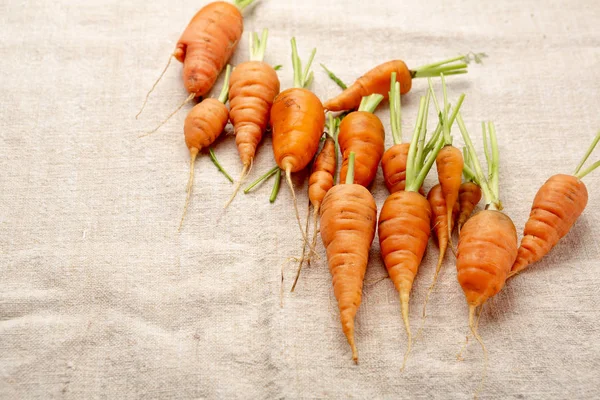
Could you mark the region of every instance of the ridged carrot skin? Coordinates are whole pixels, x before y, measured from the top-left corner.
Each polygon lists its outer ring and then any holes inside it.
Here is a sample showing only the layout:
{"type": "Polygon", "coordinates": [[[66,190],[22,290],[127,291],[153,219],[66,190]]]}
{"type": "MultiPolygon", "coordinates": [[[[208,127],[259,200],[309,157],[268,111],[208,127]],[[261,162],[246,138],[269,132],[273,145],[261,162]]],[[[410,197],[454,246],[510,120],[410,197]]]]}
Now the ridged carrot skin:
{"type": "Polygon", "coordinates": [[[236,139],[236,143],[242,164],[246,167],[250,165],[255,156],[257,147],[261,141],[269,120],[271,106],[280,89],[280,83],[276,71],[268,64],[261,61],[249,61],[240,64],[234,69],[231,75],[229,88],[230,118],[234,128],[236,139]]]}
{"type": "MultiPolygon", "coordinates": [[[[438,179],[442,189],[446,203],[447,211],[448,212],[447,219],[449,222],[451,219],[451,213],[458,198],[459,191],[462,180],[462,174],[464,163],[463,156],[460,150],[451,145],[446,145],[439,152],[436,159],[436,164],[438,175],[438,179]]],[[[449,238],[451,233],[449,230],[448,234],[449,238]]]]}
{"type": "Polygon", "coordinates": [[[184,123],[184,132],[186,144],[191,153],[195,149],[197,154],[198,151],[208,147],[221,135],[229,119],[229,114],[226,106],[217,99],[207,98],[193,107],[187,116],[184,123]]]}
{"type": "Polygon", "coordinates": [[[208,4],[198,11],[192,19],[180,37],[173,55],[176,59],[184,64],[183,71],[183,78],[185,87],[189,93],[193,94],[197,97],[202,96],[209,92],[216,80],[237,46],[243,31],[243,16],[236,6],[230,3],[222,1],[216,1],[208,4]]]}
{"type": "MultiPolygon", "coordinates": [[[[431,227],[434,232],[435,232],[441,254],[445,253],[448,243],[447,208],[440,184],[436,184],[429,192],[427,198],[430,204],[432,212],[431,227]]],[[[459,203],[456,201],[452,214],[451,225],[450,229],[451,231],[460,212],[459,203]]]]}
{"type": "MultiPolygon", "coordinates": [[[[383,172],[384,182],[390,194],[405,190],[406,182],[406,166],[410,144],[411,143],[402,143],[391,146],[384,153],[381,162],[383,172]]],[[[421,187],[418,192],[423,195],[425,193],[422,187],[421,187]]]]}
{"type": "Polygon", "coordinates": [[[309,189],[308,191],[309,199],[316,213],[319,208],[327,192],[333,187],[334,181],[335,163],[336,159],[335,150],[335,141],[331,138],[327,138],[313,165],[312,172],[309,179],[309,189]]]}
{"type": "Polygon", "coordinates": [[[557,174],[551,177],[541,186],[534,199],[529,219],[526,223],[523,236],[516,261],[512,267],[511,275],[521,271],[531,264],[540,260],[566,235],[586,207],[588,199],[588,193],[585,184],[578,178],[572,175],[557,174]]]}
{"type": "Polygon", "coordinates": [[[326,248],[329,267],[333,280],[334,293],[338,303],[343,331],[352,349],[353,358],[356,363],[358,358],[354,337],[354,319],[361,302],[364,277],[368,262],[370,249],[375,233],[377,218],[377,209],[375,201],[371,193],[361,185],[353,184],[340,184],[330,189],[323,200],[320,213],[321,237],[326,248]]]}
{"type": "Polygon", "coordinates": [[[456,224],[459,232],[462,227],[471,215],[475,207],[480,201],[482,197],[482,192],[480,187],[476,184],[472,182],[463,182],[459,189],[459,198],[458,202],[460,211],[456,224]]]}
{"type": "Polygon", "coordinates": [[[341,121],[338,139],[340,150],[343,156],[343,160],[340,173],[340,180],[344,181],[347,175],[349,154],[353,151],[356,155],[354,182],[366,187],[371,184],[376,175],[378,167],[384,151],[384,137],[385,133],[384,128],[379,118],[371,112],[361,111],[357,111],[349,114],[341,121]]]}
{"type": "Polygon", "coordinates": [[[291,88],[282,92],[276,97],[271,110],[270,122],[273,130],[273,137],[272,141],[275,159],[278,166],[285,171],[297,172],[305,168],[314,156],[318,148],[324,127],[325,118],[323,106],[317,96],[307,89],[299,88],[291,88]]]}
{"type": "Polygon", "coordinates": [[[472,307],[480,306],[502,289],[512,266],[517,256],[517,249],[518,245],[516,229],[511,219],[500,211],[492,210],[483,210],[476,214],[467,221],[460,231],[457,255],[457,278],[465,294],[468,304],[472,307]]]}
{"type": "Polygon", "coordinates": [[[360,104],[362,97],[377,93],[383,95],[387,100],[390,83],[390,76],[395,71],[397,75],[397,81],[400,82],[401,94],[405,94],[410,91],[412,84],[412,79],[411,72],[403,61],[399,60],[392,60],[377,66],[363,75],[350,86],[337,96],[325,102],[324,107],[330,111],[342,111],[346,110],[357,109],[360,104]]]}

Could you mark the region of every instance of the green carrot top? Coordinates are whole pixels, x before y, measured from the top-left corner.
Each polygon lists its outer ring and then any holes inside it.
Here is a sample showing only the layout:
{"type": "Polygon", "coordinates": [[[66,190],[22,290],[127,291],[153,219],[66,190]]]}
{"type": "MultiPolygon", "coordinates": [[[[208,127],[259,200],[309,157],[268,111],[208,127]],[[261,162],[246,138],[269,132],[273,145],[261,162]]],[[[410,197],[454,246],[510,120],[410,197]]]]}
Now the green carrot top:
{"type": "Polygon", "coordinates": [[[265,55],[268,36],[268,29],[263,29],[261,36],[259,37],[257,32],[253,32],[249,33],[249,47],[250,61],[263,61],[265,55]]]}
{"type": "Polygon", "coordinates": [[[444,143],[446,145],[452,145],[451,128],[458,112],[463,102],[465,97],[464,93],[460,95],[456,105],[452,114],[449,116],[451,106],[448,100],[447,91],[444,74],[441,74],[441,79],[442,85],[444,106],[442,111],[441,109],[434,91],[431,79],[428,79],[429,86],[429,90],[433,98],[435,107],[440,119],[443,133],[444,143]]]}
{"type": "Polygon", "coordinates": [[[234,0],[233,2],[236,7],[242,12],[244,11],[244,9],[251,5],[255,0],[234,0]]]}
{"type": "Polygon", "coordinates": [[[581,169],[590,156],[594,149],[597,145],[600,140],[600,130],[592,142],[586,153],[578,165],[573,175],[580,179],[581,179],[591,172],[595,170],[596,168],[600,167],[600,160],[596,162],[586,169],[581,172],[581,169]]]}
{"type": "Polygon", "coordinates": [[[231,66],[228,64],[226,68],[225,76],[222,90],[219,95],[218,100],[224,104],[227,103],[229,94],[229,82],[231,71],[231,66]]]}
{"type": "Polygon", "coordinates": [[[401,144],[402,142],[402,133],[401,122],[402,118],[401,113],[401,105],[400,84],[397,80],[397,75],[395,71],[391,75],[390,84],[389,99],[390,121],[391,128],[393,141],[394,145],[401,144]]]}
{"type": "Polygon", "coordinates": [[[312,63],[314,59],[316,52],[316,48],[313,49],[310,55],[308,62],[304,68],[302,68],[302,61],[298,55],[295,36],[291,39],[292,53],[292,61],[294,76],[294,88],[308,88],[312,84],[314,77],[314,73],[310,69],[312,63]]]}

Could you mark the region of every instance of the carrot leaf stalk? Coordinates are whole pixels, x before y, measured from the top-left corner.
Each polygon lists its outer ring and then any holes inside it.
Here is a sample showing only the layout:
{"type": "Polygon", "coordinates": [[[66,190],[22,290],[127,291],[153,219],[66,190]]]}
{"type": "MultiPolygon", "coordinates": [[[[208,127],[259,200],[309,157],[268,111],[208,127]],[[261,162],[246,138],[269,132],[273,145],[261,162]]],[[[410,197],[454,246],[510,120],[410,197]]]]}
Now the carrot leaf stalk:
{"type": "Polygon", "coordinates": [[[249,35],[249,47],[250,61],[263,61],[265,56],[268,34],[268,29],[263,29],[260,39],[257,32],[251,32],[249,35]]]}
{"type": "Polygon", "coordinates": [[[323,64],[321,62],[321,67],[325,70],[330,79],[334,81],[342,90],[346,90],[347,89],[347,85],[338,77],[330,70],[323,64]]]}
{"type": "Polygon", "coordinates": [[[334,140],[335,152],[335,164],[333,173],[334,181],[334,186],[337,182],[337,167],[338,163],[339,145],[338,137],[340,124],[341,122],[341,117],[333,117],[332,113],[328,113],[328,116],[326,124],[326,135],[330,137],[334,140]]]}
{"type": "Polygon", "coordinates": [[[242,12],[256,0],[234,0],[234,5],[242,12]]]}
{"type": "Polygon", "coordinates": [[[487,177],[484,173],[478,158],[473,144],[466,128],[460,112],[457,117],[457,122],[467,149],[467,152],[469,157],[468,174],[472,174],[482,190],[486,203],[486,209],[498,210],[502,210],[502,205],[499,199],[499,154],[495,127],[492,122],[488,122],[486,130],[486,124],[482,124],[484,143],[488,140],[488,134],[491,147],[491,152],[489,155],[489,162],[488,169],[490,173],[487,177]]]}
{"type": "Polygon", "coordinates": [[[354,152],[350,152],[348,166],[348,172],[347,172],[345,184],[353,184],[354,182],[355,162],[355,154],[354,152]]]}
{"type": "Polygon", "coordinates": [[[455,57],[437,62],[421,66],[411,71],[411,75],[413,79],[416,78],[437,77],[443,74],[448,75],[464,74],[468,72],[467,68],[468,66],[468,55],[462,55],[455,57]]]}
{"type": "Polygon", "coordinates": [[[282,69],[283,67],[283,65],[279,64],[277,65],[276,65],[272,68],[276,71],[278,71],[282,69]]]}
{"type": "Polygon", "coordinates": [[[402,119],[401,112],[401,105],[400,84],[397,80],[397,73],[393,72],[391,75],[390,90],[388,94],[389,99],[390,119],[390,123],[392,132],[392,136],[394,145],[401,144],[402,142],[402,130],[401,123],[402,119]]]}
{"type": "Polygon", "coordinates": [[[222,166],[219,162],[216,156],[212,147],[210,147],[208,151],[209,151],[210,158],[213,163],[222,174],[232,183],[235,181],[233,179],[222,166]]]}
{"type": "Polygon", "coordinates": [[[581,179],[593,171],[600,166],[600,161],[596,162],[586,169],[581,172],[581,169],[588,159],[600,140],[600,130],[589,147],[586,153],[578,165],[574,173],[574,176],[581,179]]]}
{"type": "Polygon", "coordinates": [[[374,112],[379,104],[383,100],[384,96],[379,94],[373,94],[368,96],[364,96],[361,101],[358,111],[363,111],[365,112],[374,113],[374,112]]]}
{"type": "Polygon", "coordinates": [[[244,194],[247,194],[257,186],[259,185],[271,177],[276,174],[280,167],[276,166],[250,184],[244,191],[244,194]]]}
{"type": "Polygon", "coordinates": [[[469,181],[473,182],[479,186],[480,186],[478,180],[474,171],[474,168],[472,162],[472,158],[467,148],[463,146],[463,155],[464,161],[463,170],[463,174],[466,180],[469,181]]]}
{"type": "Polygon", "coordinates": [[[280,189],[281,177],[281,169],[278,168],[275,175],[275,179],[273,188],[269,199],[270,203],[274,203],[276,199],[280,189]]]}
{"type": "Polygon", "coordinates": [[[298,55],[295,36],[291,39],[292,53],[292,61],[294,76],[294,88],[308,88],[313,81],[314,77],[313,71],[310,71],[310,68],[315,56],[316,52],[316,48],[313,49],[310,55],[308,62],[304,68],[302,68],[302,61],[298,55]]]}
{"type": "Polygon", "coordinates": [[[228,64],[226,68],[225,77],[223,83],[223,87],[219,95],[218,100],[223,104],[227,103],[229,94],[229,81],[231,73],[231,65],[228,64]]]}

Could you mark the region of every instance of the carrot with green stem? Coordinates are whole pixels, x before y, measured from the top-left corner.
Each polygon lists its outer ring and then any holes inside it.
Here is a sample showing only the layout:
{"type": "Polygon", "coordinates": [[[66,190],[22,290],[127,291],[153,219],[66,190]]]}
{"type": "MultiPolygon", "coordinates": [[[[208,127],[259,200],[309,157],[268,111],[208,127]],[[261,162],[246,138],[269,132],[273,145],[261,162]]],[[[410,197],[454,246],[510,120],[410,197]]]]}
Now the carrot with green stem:
{"type": "Polygon", "coordinates": [[[412,337],[409,320],[409,303],[412,286],[425,252],[430,234],[431,207],[428,201],[419,191],[425,178],[429,172],[444,142],[440,137],[433,150],[428,154],[424,153],[426,129],[426,118],[429,102],[430,93],[425,97],[421,97],[418,117],[414,134],[410,146],[407,161],[405,190],[392,193],[385,201],[379,217],[379,238],[382,257],[389,275],[399,294],[401,312],[407,335],[407,347],[402,368],[404,369],[412,346],[412,337]]]}
{"type": "MultiPolygon", "coordinates": [[[[305,243],[295,279],[291,289],[292,293],[294,291],[300,275],[304,262],[306,261],[310,264],[310,260],[315,252],[318,226],[318,217],[321,204],[326,194],[334,186],[334,178],[336,170],[337,160],[336,143],[340,125],[339,118],[335,118],[329,112],[325,140],[322,148],[315,160],[309,180],[309,185],[308,194],[310,203],[313,208],[313,224],[314,228],[312,240],[309,247],[309,257],[305,260],[306,247],[309,243],[305,243]]],[[[308,226],[309,213],[307,220],[305,231],[305,236],[308,237],[308,226]]]]}
{"type": "Polygon", "coordinates": [[[149,97],[167,70],[173,57],[183,64],[183,77],[184,85],[189,95],[174,111],[155,128],[143,136],[156,132],[163,125],[185,105],[195,98],[204,96],[211,90],[222,70],[225,66],[235,50],[243,32],[243,10],[255,1],[253,0],[234,0],[233,4],[222,1],[214,1],[201,8],[193,17],[179,39],[174,51],[170,56],[166,66],[146,96],[142,106],[136,117],[136,120],[144,109],[149,97]]]}
{"type": "Polygon", "coordinates": [[[600,140],[600,133],[599,131],[584,156],[574,171],[573,175],[559,174],[551,176],[540,188],[534,198],[529,218],[525,225],[523,236],[518,252],[518,256],[511,269],[509,278],[521,272],[530,265],[540,260],[568,233],[587,205],[588,195],[587,189],[582,179],[600,166],[600,160],[585,169],[581,170],[600,140]]]}
{"type": "Polygon", "coordinates": [[[343,331],[352,350],[352,359],[358,364],[358,355],[354,335],[354,319],[361,301],[364,278],[368,262],[370,248],[375,235],[377,215],[377,207],[371,192],[363,186],[353,183],[354,177],[354,153],[350,153],[345,184],[338,184],[329,190],[321,203],[320,212],[321,236],[326,250],[329,267],[333,280],[334,293],[338,303],[343,331]]]}
{"type": "Polygon", "coordinates": [[[410,70],[402,60],[392,60],[377,66],[363,75],[359,79],[337,96],[325,102],[323,107],[330,111],[341,111],[355,109],[358,107],[363,97],[373,94],[379,94],[387,98],[389,87],[389,80],[392,73],[396,73],[401,89],[401,94],[405,94],[409,92],[411,88],[413,79],[441,76],[444,73],[446,76],[467,73],[467,65],[468,57],[464,55],[455,57],[426,65],[410,70]]]}
{"type": "Polygon", "coordinates": [[[348,158],[350,153],[354,152],[356,156],[354,182],[366,187],[371,184],[376,175],[379,164],[384,151],[384,141],[385,131],[380,119],[373,113],[383,98],[383,95],[375,94],[363,98],[357,111],[351,112],[342,119],[339,130],[338,139],[339,147],[342,154],[342,164],[340,172],[340,180],[344,181],[348,167],[348,158]]]}
{"type": "Polygon", "coordinates": [[[190,172],[187,187],[187,192],[185,204],[180,223],[179,230],[181,230],[190,199],[194,178],[194,167],[196,158],[201,150],[209,147],[222,133],[228,121],[229,117],[228,111],[225,105],[228,99],[228,82],[231,71],[231,67],[227,65],[223,88],[218,98],[219,99],[207,98],[192,108],[186,118],[184,125],[184,131],[185,141],[190,153],[190,172]]]}
{"type": "Polygon", "coordinates": [[[457,121],[471,160],[474,174],[482,189],[486,204],[485,209],[477,213],[468,220],[461,229],[459,236],[456,267],[458,280],[465,294],[469,309],[469,327],[473,335],[481,346],[484,354],[484,365],[481,381],[476,391],[476,396],[483,386],[487,374],[488,354],[475,322],[476,309],[484,305],[487,300],[497,294],[504,285],[511,267],[517,256],[517,235],[515,227],[511,219],[505,214],[500,211],[502,207],[499,197],[499,153],[495,128],[492,122],[483,125],[484,147],[491,150],[485,152],[488,168],[487,174],[484,173],[467,130],[459,112],[457,121]],[[490,144],[488,148],[488,135],[490,144]]]}
{"type": "Polygon", "coordinates": [[[304,68],[297,52],[296,41],[293,37],[291,41],[292,49],[292,61],[294,73],[294,87],[283,91],[276,97],[271,108],[270,120],[272,128],[272,143],[276,163],[285,173],[286,180],[292,194],[296,217],[303,239],[304,245],[307,241],[300,219],[296,196],[290,174],[303,170],[313,158],[318,149],[324,126],[325,119],[324,110],[321,102],[317,96],[307,89],[313,81],[314,75],[310,68],[316,52],[316,48],[312,51],[308,62],[304,68]]]}
{"type": "Polygon", "coordinates": [[[272,66],[263,61],[266,49],[268,30],[264,29],[260,38],[257,33],[250,33],[250,61],[239,64],[234,70],[231,75],[229,92],[230,118],[233,125],[236,138],[236,143],[242,164],[242,171],[239,179],[230,198],[225,205],[225,208],[232,202],[251,168],[256,152],[268,123],[270,110],[274,100],[280,89],[280,83],[277,74],[272,66]]]}

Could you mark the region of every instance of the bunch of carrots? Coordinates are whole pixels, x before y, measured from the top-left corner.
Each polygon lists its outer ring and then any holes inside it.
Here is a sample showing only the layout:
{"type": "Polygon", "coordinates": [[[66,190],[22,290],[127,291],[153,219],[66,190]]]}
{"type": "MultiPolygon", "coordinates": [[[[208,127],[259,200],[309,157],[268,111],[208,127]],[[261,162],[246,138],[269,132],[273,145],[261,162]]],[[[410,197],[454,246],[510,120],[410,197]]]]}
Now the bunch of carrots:
{"type": "MultiPolygon", "coordinates": [[[[270,128],[275,166],[242,191],[248,193],[271,177],[276,176],[270,200],[275,201],[283,176],[291,192],[294,211],[302,240],[302,252],[292,290],[296,288],[303,264],[310,264],[317,254],[317,238],[319,230],[325,248],[335,296],[338,302],[343,332],[350,346],[353,360],[359,362],[354,320],[360,304],[371,244],[378,231],[382,259],[399,296],[400,313],[407,335],[404,369],[413,343],[409,316],[410,294],[432,232],[439,248],[435,271],[423,304],[421,328],[425,322],[426,308],[449,249],[455,254],[458,281],[469,305],[468,324],[471,333],[482,346],[487,367],[487,352],[478,331],[478,313],[487,301],[501,291],[507,280],[543,258],[570,230],[587,205],[588,193],[582,178],[600,166],[600,161],[583,168],[600,139],[599,132],[572,175],[559,174],[550,177],[537,193],[519,246],[516,226],[503,210],[500,198],[498,137],[493,122],[482,123],[482,141],[486,167],[481,163],[460,111],[465,95],[461,94],[452,105],[449,100],[445,77],[466,73],[470,59],[480,62],[483,53],[454,57],[410,70],[402,60],[389,61],[374,67],[348,86],[324,65],[327,74],[343,89],[340,94],[323,103],[310,89],[315,75],[310,69],[317,51],[313,49],[304,67],[299,55],[295,38],[291,38],[293,86],[281,92],[277,69],[264,61],[268,36],[268,30],[249,34],[249,60],[232,68],[227,64],[243,35],[243,12],[254,0],[214,1],[198,11],[182,34],[163,71],[146,96],[138,117],[174,57],[183,64],[183,83],[189,95],[167,118],[145,136],[156,131],[172,116],[195,98],[202,98],[188,113],[183,128],[185,142],[190,154],[189,178],[180,229],[192,194],[195,160],[202,151],[208,151],[214,163],[234,185],[225,207],[231,203],[249,175],[262,138],[270,128]],[[242,168],[235,182],[217,160],[212,147],[230,121],[233,127],[242,168]],[[401,97],[412,89],[412,79],[428,79],[428,89],[421,96],[412,137],[403,143],[401,97]],[[312,164],[308,192],[308,216],[304,225],[301,221],[297,193],[291,176],[312,164]],[[376,177],[380,163],[389,195],[379,210],[370,190],[376,177]],[[385,149],[385,125],[374,112],[385,98],[389,103],[392,146],[385,149]],[[423,185],[435,162],[438,182],[426,194],[423,185]],[[217,98],[206,97],[224,69],[223,87],[217,98]],[[456,124],[465,147],[461,149],[455,146],[452,131],[456,124]],[[432,78],[440,77],[443,100],[435,93],[432,78]],[[433,104],[436,127],[428,132],[429,113],[433,104]],[[472,215],[483,197],[484,209],[472,215]],[[309,240],[309,227],[312,220],[313,232],[309,240]],[[458,238],[455,246],[453,235],[456,230],[458,238]]],[[[480,389],[487,371],[484,366],[480,389]]]]}

